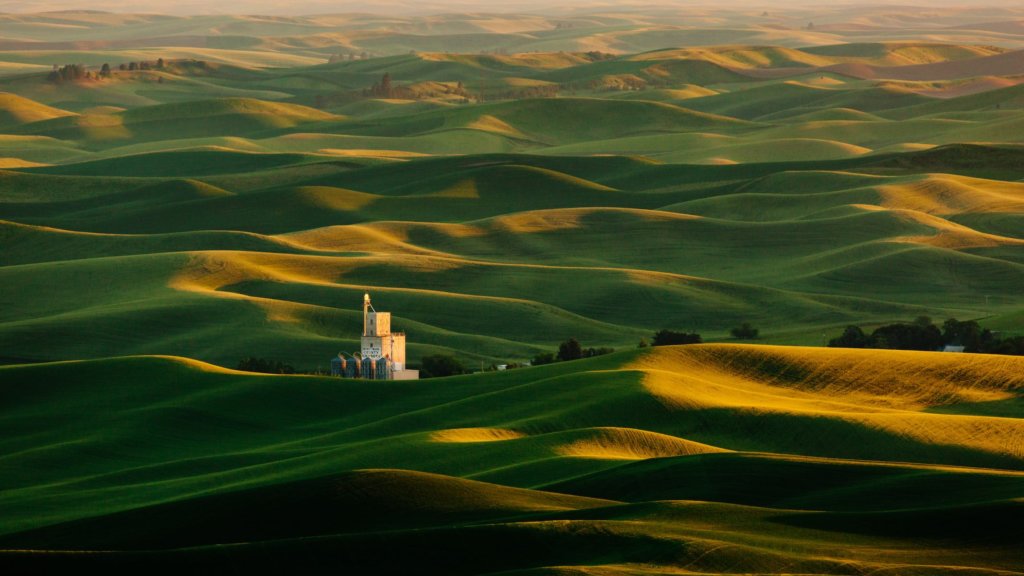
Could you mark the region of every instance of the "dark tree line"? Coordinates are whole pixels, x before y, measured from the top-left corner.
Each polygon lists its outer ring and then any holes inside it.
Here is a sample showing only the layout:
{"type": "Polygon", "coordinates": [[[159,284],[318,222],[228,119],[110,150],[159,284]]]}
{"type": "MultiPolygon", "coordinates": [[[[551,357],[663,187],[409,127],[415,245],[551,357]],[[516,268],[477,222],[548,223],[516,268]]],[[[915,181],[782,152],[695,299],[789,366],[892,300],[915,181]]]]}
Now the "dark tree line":
{"type": "Polygon", "coordinates": [[[253,357],[248,357],[239,361],[237,369],[243,371],[273,374],[295,374],[296,371],[294,367],[283,362],[253,357]]]}
{"type": "Polygon", "coordinates": [[[535,355],[531,362],[532,366],[550,364],[556,362],[575,360],[609,354],[615,351],[613,348],[603,347],[596,348],[592,347],[585,348],[574,338],[570,338],[560,343],[557,352],[546,352],[535,355]]]}
{"type": "Polygon", "coordinates": [[[947,319],[941,327],[934,324],[930,318],[922,316],[910,323],[898,323],[881,326],[868,334],[861,327],[854,325],[848,326],[841,335],[829,341],[828,346],[833,347],[914,350],[929,351],[940,350],[947,346],[963,346],[964,352],[1015,355],[1024,355],[1024,336],[1004,338],[988,329],[984,329],[975,321],[959,321],[955,319],[947,319]]]}
{"type": "Polygon", "coordinates": [[[161,70],[167,67],[163,58],[159,58],[156,62],[148,61],[134,61],[120,64],[118,68],[122,71],[152,70],[153,69],[161,70]]]}
{"type": "Polygon", "coordinates": [[[684,345],[691,344],[699,344],[703,342],[701,335],[697,333],[680,332],[664,329],[655,333],[651,341],[652,346],[684,345]]]}
{"type": "Polygon", "coordinates": [[[48,80],[55,83],[73,82],[74,81],[92,78],[92,74],[84,64],[68,64],[60,67],[54,65],[52,70],[48,76],[48,80]]]}
{"type": "MultiPolygon", "coordinates": [[[[638,345],[641,348],[652,346],[687,345],[704,343],[702,337],[699,333],[691,332],[684,332],[662,329],[654,334],[649,343],[647,339],[641,339],[638,345]]],[[[731,331],[732,336],[736,339],[756,339],[759,335],[759,330],[755,328],[748,322],[744,322],[740,326],[734,327],[731,331]]]]}
{"type": "MultiPolygon", "coordinates": [[[[61,66],[55,64],[47,78],[50,82],[57,83],[72,82],[82,80],[88,80],[112,77],[112,66],[108,63],[104,63],[98,72],[92,72],[85,64],[68,64],[61,66]]],[[[152,70],[163,70],[166,66],[164,59],[160,58],[154,62],[146,61],[136,61],[118,64],[118,70],[123,71],[152,70]]]]}

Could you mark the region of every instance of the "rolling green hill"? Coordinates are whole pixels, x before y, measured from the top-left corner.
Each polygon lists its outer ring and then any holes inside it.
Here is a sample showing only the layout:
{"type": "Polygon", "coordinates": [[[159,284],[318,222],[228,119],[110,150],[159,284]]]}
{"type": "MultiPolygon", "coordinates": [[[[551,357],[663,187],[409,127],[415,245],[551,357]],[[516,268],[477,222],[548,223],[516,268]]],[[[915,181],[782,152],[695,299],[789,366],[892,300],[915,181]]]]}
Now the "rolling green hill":
{"type": "Polygon", "coordinates": [[[71,116],[70,112],[50,107],[15,94],[5,93],[0,93],[0,128],[10,128],[25,124],[62,117],[71,116]]]}
{"type": "Polygon", "coordinates": [[[582,6],[560,11],[422,14],[399,3],[382,14],[180,16],[59,10],[61,0],[43,0],[38,13],[0,13],[0,509],[0,570],[13,574],[128,571],[599,576],[691,574],[1022,575],[1019,520],[1024,494],[1023,366],[1019,357],[823,347],[846,329],[916,321],[973,320],[1002,337],[1024,335],[1024,100],[1018,8],[807,6],[776,9],[582,6]],[[360,301],[367,292],[407,335],[411,368],[433,354],[451,355],[475,374],[408,382],[255,374],[230,369],[251,356],[323,375],[333,357],[360,348],[360,301]],[[517,368],[569,339],[616,352],[578,361],[517,368]],[[648,348],[645,343],[660,329],[700,333],[706,345],[648,348]],[[731,330],[747,322],[760,333],[740,345],[731,330]]]}
{"type": "MultiPolygon", "coordinates": [[[[103,357],[122,351],[184,355],[229,366],[246,354],[283,354],[310,370],[354,340],[351,305],[366,288],[385,293],[408,326],[415,355],[442,348],[475,361],[524,359],[572,334],[592,345],[628,347],[660,327],[687,328],[718,339],[743,320],[757,323],[772,342],[818,343],[847,323],[896,321],[922,315],[968,318],[1017,312],[1016,288],[1024,278],[1020,253],[1024,238],[1013,226],[1024,204],[1024,191],[1018,183],[941,173],[916,173],[945,157],[936,151],[811,163],[796,171],[792,164],[664,165],[631,158],[505,155],[438,158],[364,165],[309,156],[207,151],[154,153],[12,173],[10,181],[25,191],[4,203],[5,283],[19,289],[10,295],[11,311],[0,329],[14,358],[103,357]],[[77,311],[56,309],[51,302],[70,300],[81,279],[115,273],[131,280],[132,292],[85,289],[77,311]],[[121,334],[116,325],[143,305],[150,317],[136,332],[121,334]],[[77,195],[62,199],[48,190],[71,181],[87,183],[77,195]],[[480,321],[499,308],[513,320],[492,327],[480,321]],[[239,324],[252,327],[226,347],[219,339],[239,324]],[[39,291],[38,278],[65,278],[52,293],[39,291]],[[895,164],[912,169],[904,175],[871,173],[895,164]],[[194,307],[197,319],[172,312],[180,306],[194,307]],[[140,176],[112,180],[98,175],[111,172],[140,176]]],[[[950,169],[971,173],[972,164],[954,149],[950,169]]]]}
{"type": "Polygon", "coordinates": [[[242,135],[269,130],[294,127],[299,124],[338,119],[337,116],[303,106],[237,98],[151,106],[116,113],[61,117],[20,126],[16,133],[46,136],[75,140],[127,140],[140,141],[222,135],[242,135]]]}
{"type": "Polygon", "coordinates": [[[1017,358],[744,346],[694,346],[621,353],[590,360],[426,383],[340,381],[326,378],[250,375],[172,357],[139,357],[1,368],[5,421],[59,421],[63,424],[31,437],[6,439],[3,505],[8,514],[0,542],[0,564],[23,569],[59,569],[74,560],[59,550],[113,550],[84,560],[111,570],[159,560],[167,566],[345,565],[389,573],[407,570],[459,540],[475,542],[475,561],[437,560],[446,571],[470,574],[491,569],[533,569],[564,564],[629,569],[638,560],[663,572],[674,568],[838,571],[843,567],[938,575],[952,561],[966,570],[1020,570],[1013,522],[1024,486],[1017,419],[987,417],[977,403],[1014,403],[1022,385],[1017,358]],[[406,554],[381,556],[382,546],[401,545],[406,554]],[[41,547],[50,551],[30,555],[12,550],[41,547]],[[381,464],[400,461],[405,470],[381,469],[381,464]],[[103,459],[81,458],[83,452],[105,454],[103,459]],[[73,443],[85,429],[95,432],[73,443]]]}

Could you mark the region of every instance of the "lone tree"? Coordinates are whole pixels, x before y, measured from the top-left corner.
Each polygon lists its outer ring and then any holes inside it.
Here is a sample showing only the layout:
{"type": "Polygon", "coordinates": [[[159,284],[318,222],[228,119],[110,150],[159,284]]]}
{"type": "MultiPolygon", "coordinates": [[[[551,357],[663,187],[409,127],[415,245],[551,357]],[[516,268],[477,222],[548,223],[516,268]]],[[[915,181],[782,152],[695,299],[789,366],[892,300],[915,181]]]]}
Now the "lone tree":
{"type": "Polygon", "coordinates": [[[732,336],[737,339],[753,339],[758,338],[759,330],[755,328],[748,322],[744,322],[739,326],[732,329],[731,332],[732,336]]]}
{"type": "Polygon", "coordinates": [[[583,357],[583,351],[579,342],[574,338],[570,338],[559,345],[559,349],[557,355],[558,360],[562,361],[575,360],[583,357]]]}
{"type": "Polygon", "coordinates": [[[421,358],[421,373],[426,378],[452,376],[466,373],[465,367],[453,356],[440,354],[435,354],[421,358]]]}
{"type": "Polygon", "coordinates": [[[104,63],[101,68],[100,75],[103,77],[110,77],[111,75],[111,69],[109,63],[104,63]]]}

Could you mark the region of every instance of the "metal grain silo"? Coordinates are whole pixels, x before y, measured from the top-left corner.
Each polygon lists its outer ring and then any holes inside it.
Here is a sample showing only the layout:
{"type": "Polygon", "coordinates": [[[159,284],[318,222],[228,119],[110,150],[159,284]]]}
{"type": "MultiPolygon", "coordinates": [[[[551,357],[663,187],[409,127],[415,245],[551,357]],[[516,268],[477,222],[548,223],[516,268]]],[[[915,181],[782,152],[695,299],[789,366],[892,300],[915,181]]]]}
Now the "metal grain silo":
{"type": "Polygon", "coordinates": [[[375,375],[375,362],[372,358],[364,357],[361,362],[360,369],[360,377],[364,379],[374,379],[375,375]]]}
{"type": "Polygon", "coordinates": [[[345,365],[346,363],[339,353],[339,355],[331,359],[330,364],[330,372],[331,376],[340,377],[344,377],[345,365]]]}
{"type": "Polygon", "coordinates": [[[376,360],[375,367],[376,370],[375,379],[387,380],[391,378],[391,362],[387,357],[376,360]]]}

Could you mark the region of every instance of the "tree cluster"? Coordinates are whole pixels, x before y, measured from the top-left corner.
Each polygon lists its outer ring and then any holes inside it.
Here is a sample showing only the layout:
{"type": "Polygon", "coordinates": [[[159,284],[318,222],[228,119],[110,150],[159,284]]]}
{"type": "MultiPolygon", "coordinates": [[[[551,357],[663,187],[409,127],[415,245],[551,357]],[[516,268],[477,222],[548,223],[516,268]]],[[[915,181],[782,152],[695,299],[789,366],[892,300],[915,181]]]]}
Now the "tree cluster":
{"type": "Polygon", "coordinates": [[[435,354],[421,358],[420,371],[420,377],[425,378],[443,377],[462,374],[467,372],[465,368],[459,360],[453,356],[441,354],[435,354]]]}
{"type": "MultiPolygon", "coordinates": [[[[55,64],[47,78],[50,82],[59,83],[106,78],[112,77],[112,66],[108,63],[104,63],[98,72],[92,72],[85,64],[68,64],[61,66],[55,64]]],[[[148,61],[136,61],[118,64],[118,70],[123,71],[152,70],[163,70],[166,66],[164,59],[160,58],[154,62],[148,61]]]]}
{"type": "Polygon", "coordinates": [[[570,338],[560,343],[557,352],[546,352],[535,355],[531,362],[533,366],[548,364],[563,361],[568,361],[598,356],[612,353],[615,349],[607,347],[593,347],[583,348],[579,341],[574,338],[570,338]]]}
{"type": "Polygon", "coordinates": [[[598,51],[589,51],[585,53],[584,52],[583,57],[592,62],[606,60],[615,58],[615,54],[598,51]]]}
{"type": "Polygon", "coordinates": [[[275,361],[262,358],[250,357],[246,357],[238,362],[237,369],[243,371],[273,374],[295,374],[297,370],[292,366],[279,361],[275,361]]]}
{"type": "Polygon", "coordinates": [[[149,70],[156,69],[161,70],[167,67],[163,58],[160,58],[156,61],[134,61],[126,63],[121,63],[118,70],[125,71],[149,70]]]}
{"type": "Polygon", "coordinates": [[[701,335],[697,333],[692,333],[680,332],[663,329],[655,333],[651,341],[652,346],[682,345],[691,344],[699,344],[703,342],[701,335]]]}
{"type": "Polygon", "coordinates": [[[93,75],[84,64],[68,64],[63,66],[54,65],[52,70],[48,76],[48,81],[56,83],[72,82],[74,81],[92,79],[93,75]]]}
{"type": "Polygon", "coordinates": [[[593,90],[612,91],[636,91],[643,90],[648,87],[648,82],[641,78],[631,75],[621,75],[591,80],[587,85],[589,89],[593,90]]]}
{"type": "Polygon", "coordinates": [[[385,72],[380,81],[376,82],[368,89],[364,91],[364,96],[379,98],[394,98],[394,89],[392,85],[391,77],[389,73],[385,72]]]}
{"type": "Polygon", "coordinates": [[[940,350],[947,346],[964,346],[964,352],[1015,355],[1024,355],[1024,336],[1003,338],[988,329],[984,329],[975,321],[959,321],[955,319],[948,319],[940,327],[934,324],[930,318],[922,316],[911,323],[898,323],[882,326],[867,334],[860,326],[852,325],[848,326],[841,335],[829,341],[828,346],[833,347],[914,350],[929,351],[940,350]]]}
{"type": "MultiPolygon", "coordinates": [[[[470,96],[461,80],[454,85],[447,83],[426,83],[419,86],[415,89],[411,87],[394,85],[390,73],[385,73],[380,80],[362,91],[362,96],[369,98],[384,98],[423,99],[444,96],[461,96],[467,102],[470,96]]],[[[322,96],[317,97],[318,102],[327,102],[333,98],[322,96]]]]}

